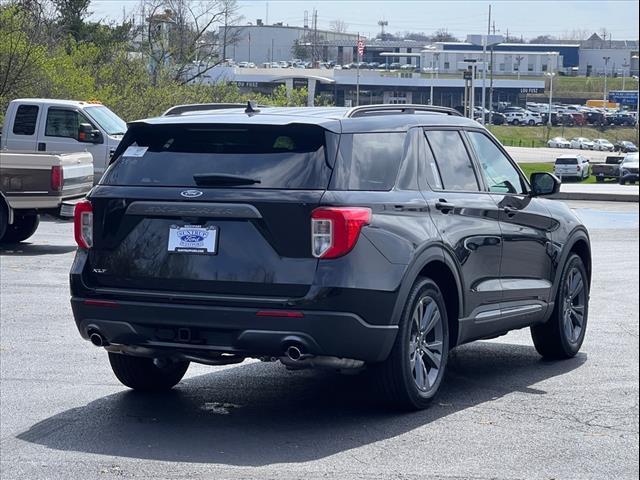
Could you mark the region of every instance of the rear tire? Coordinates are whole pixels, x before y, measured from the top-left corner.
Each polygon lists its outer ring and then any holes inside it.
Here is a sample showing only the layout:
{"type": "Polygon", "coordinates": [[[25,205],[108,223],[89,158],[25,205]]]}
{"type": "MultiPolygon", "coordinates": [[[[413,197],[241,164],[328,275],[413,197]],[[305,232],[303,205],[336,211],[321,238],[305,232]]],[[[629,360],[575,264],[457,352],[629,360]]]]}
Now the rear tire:
{"type": "Polygon", "coordinates": [[[174,362],[160,368],[156,366],[151,358],[133,356],[109,352],[108,355],[113,372],[120,382],[126,386],[135,390],[146,391],[165,391],[170,389],[178,383],[182,379],[188,368],[190,362],[174,362]]]}
{"type": "Polygon", "coordinates": [[[604,182],[604,178],[602,177],[598,177],[600,176],[596,177],[596,182],[598,183],[602,183],[604,182]]]}
{"type": "Polygon", "coordinates": [[[587,326],[588,314],[589,286],[587,273],[581,258],[575,254],[571,254],[566,263],[564,268],[556,297],[555,305],[552,315],[546,323],[532,326],[531,333],[534,345],[539,354],[548,359],[569,359],[577,354],[583,342],[587,326]]]}
{"type": "Polygon", "coordinates": [[[407,410],[414,410],[426,408],[437,393],[445,373],[449,350],[448,319],[444,301],[438,286],[429,278],[419,278],[411,289],[399,324],[399,328],[395,342],[389,357],[373,369],[384,395],[393,406],[407,410]]]}
{"type": "Polygon", "coordinates": [[[619,184],[621,185],[625,185],[626,184],[626,180],[625,182],[624,178],[620,178],[619,180],[619,184]]]}
{"type": "MultiPolygon", "coordinates": [[[[4,233],[0,238],[0,242],[5,243],[17,243],[26,240],[34,234],[39,224],[39,214],[16,214],[14,218],[13,224],[6,226],[4,233]]],[[[0,231],[2,228],[0,225],[0,231]]]]}

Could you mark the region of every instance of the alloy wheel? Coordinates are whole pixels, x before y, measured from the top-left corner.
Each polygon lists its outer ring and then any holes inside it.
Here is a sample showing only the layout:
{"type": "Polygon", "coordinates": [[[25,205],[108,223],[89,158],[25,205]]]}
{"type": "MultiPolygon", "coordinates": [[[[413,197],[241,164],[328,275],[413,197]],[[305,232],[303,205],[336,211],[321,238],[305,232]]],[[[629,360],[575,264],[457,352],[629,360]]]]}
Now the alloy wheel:
{"type": "Polygon", "coordinates": [[[444,331],[440,310],[435,300],[428,296],[421,298],[415,306],[411,321],[411,329],[409,337],[409,350],[411,371],[416,385],[420,391],[427,392],[436,384],[442,365],[444,331]]]}
{"type": "Polygon", "coordinates": [[[572,343],[577,343],[583,330],[585,321],[586,292],[585,283],[582,273],[578,268],[574,267],[568,273],[564,287],[563,320],[563,327],[567,340],[572,343]]]}

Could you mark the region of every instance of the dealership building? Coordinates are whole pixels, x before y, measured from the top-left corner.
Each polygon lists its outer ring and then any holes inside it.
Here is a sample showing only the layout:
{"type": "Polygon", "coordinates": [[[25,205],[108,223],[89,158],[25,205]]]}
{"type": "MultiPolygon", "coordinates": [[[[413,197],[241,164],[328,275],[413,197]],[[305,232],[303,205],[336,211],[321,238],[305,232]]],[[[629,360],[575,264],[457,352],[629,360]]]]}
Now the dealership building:
{"type": "MultiPolygon", "coordinates": [[[[370,70],[296,69],[252,69],[233,67],[216,67],[205,73],[198,81],[206,83],[227,82],[233,83],[245,92],[257,92],[268,94],[279,85],[285,85],[288,89],[306,87],[309,92],[309,106],[320,97],[339,106],[355,106],[358,88],[360,105],[385,103],[392,104],[405,104],[410,103],[429,104],[433,93],[433,104],[454,107],[462,105],[464,100],[465,81],[461,75],[451,78],[433,78],[429,75],[411,72],[389,72],[370,70]]],[[[493,82],[493,102],[525,103],[527,95],[544,93],[544,81],[540,79],[507,79],[495,78],[493,82]]],[[[481,97],[482,80],[477,79],[475,85],[476,105],[481,97]]],[[[484,82],[487,89],[487,99],[490,81],[484,82]]]]}

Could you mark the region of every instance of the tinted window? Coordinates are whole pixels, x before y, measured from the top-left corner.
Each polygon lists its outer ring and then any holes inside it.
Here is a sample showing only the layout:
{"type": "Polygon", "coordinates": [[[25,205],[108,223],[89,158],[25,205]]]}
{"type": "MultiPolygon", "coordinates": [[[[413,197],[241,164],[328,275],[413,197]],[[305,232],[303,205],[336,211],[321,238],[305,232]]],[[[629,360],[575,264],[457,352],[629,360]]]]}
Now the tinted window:
{"type": "Polygon", "coordinates": [[[402,132],[378,133],[346,134],[341,136],[338,157],[334,174],[331,184],[331,188],[337,190],[390,190],[393,186],[397,176],[400,163],[403,156],[406,133],[402,132]]]}
{"type": "Polygon", "coordinates": [[[479,191],[478,183],[473,168],[472,163],[459,132],[455,131],[426,131],[426,135],[433,152],[440,175],[444,190],[469,191],[479,191]]]}
{"type": "Polygon", "coordinates": [[[20,105],[17,109],[13,127],[13,133],[17,135],[33,135],[35,131],[39,107],[35,105],[20,105]]]}
{"type": "Polygon", "coordinates": [[[557,165],[577,165],[578,162],[576,158],[558,158],[555,163],[557,165]]]}
{"type": "Polygon", "coordinates": [[[233,175],[247,178],[260,182],[240,187],[242,188],[326,189],[332,169],[325,155],[325,132],[321,127],[301,125],[281,126],[211,125],[190,125],[186,126],[168,125],[138,125],[132,127],[125,138],[127,145],[142,147],[138,149],[127,148],[105,174],[101,183],[113,185],[172,186],[198,186],[193,176],[233,175]]]}
{"type": "Polygon", "coordinates": [[[469,132],[468,134],[476,154],[483,175],[490,191],[494,192],[503,193],[522,194],[525,190],[520,174],[507,158],[489,137],[479,132],[469,132]]]}
{"type": "Polygon", "coordinates": [[[45,136],[72,138],[77,139],[78,135],[78,131],[81,123],[91,123],[86,117],[73,110],[56,108],[48,108],[45,130],[45,136]]]}

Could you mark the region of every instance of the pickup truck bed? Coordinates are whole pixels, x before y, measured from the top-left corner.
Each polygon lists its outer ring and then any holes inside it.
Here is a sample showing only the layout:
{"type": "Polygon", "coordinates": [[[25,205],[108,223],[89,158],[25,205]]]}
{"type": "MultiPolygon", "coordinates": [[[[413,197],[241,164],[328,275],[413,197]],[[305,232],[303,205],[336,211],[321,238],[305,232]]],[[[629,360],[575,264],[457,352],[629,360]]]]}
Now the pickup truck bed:
{"type": "Polygon", "coordinates": [[[91,154],[86,152],[53,154],[49,153],[33,153],[0,151],[0,242],[6,241],[6,233],[12,241],[22,241],[23,234],[18,235],[17,230],[27,231],[34,225],[32,233],[37,226],[38,216],[41,212],[60,216],[73,216],[73,206],[68,203],[85,196],[93,186],[93,164],[91,154]]]}
{"type": "Polygon", "coordinates": [[[604,163],[592,163],[591,166],[592,173],[595,177],[597,182],[603,182],[606,178],[618,179],[619,175],[620,165],[624,157],[622,156],[607,156],[604,163]]]}

